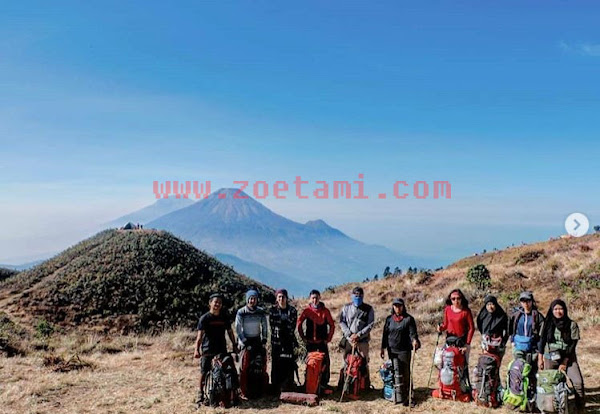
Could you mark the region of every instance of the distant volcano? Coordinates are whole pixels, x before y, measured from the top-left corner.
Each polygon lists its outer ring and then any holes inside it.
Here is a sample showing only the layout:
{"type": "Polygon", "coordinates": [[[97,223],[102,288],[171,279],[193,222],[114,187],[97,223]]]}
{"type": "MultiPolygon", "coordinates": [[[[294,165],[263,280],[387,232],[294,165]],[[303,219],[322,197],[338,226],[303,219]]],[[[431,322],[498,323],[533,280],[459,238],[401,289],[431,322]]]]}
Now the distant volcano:
{"type": "Polygon", "coordinates": [[[314,220],[303,224],[293,221],[275,213],[239,189],[224,188],[217,191],[207,198],[147,223],[147,227],[166,230],[192,243],[199,248],[213,254],[232,255],[239,259],[257,264],[287,277],[281,280],[280,285],[304,294],[311,288],[323,288],[329,285],[364,279],[382,271],[387,266],[408,266],[409,259],[382,246],[368,245],[353,239],[321,220],[314,220]]]}

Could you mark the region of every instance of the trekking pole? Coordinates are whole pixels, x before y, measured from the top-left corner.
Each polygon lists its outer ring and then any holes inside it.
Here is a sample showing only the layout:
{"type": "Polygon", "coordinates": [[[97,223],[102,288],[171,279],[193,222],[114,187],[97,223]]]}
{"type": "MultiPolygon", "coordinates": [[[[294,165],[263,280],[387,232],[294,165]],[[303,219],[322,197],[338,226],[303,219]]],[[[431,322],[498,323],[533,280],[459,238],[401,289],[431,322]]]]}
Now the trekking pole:
{"type": "Polygon", "coordinates": [[[430,369],[429,377],[428,379],[427,388],[429,388],[433,369],[435,360],[435,356],[439,342],[440,336],[441,336],[441,332],[438,332],[437,337],[437,338],[433,353],[432,362],[430,369]]]}
{"type": "MultiPolygon", "coordinates": [[[[350,365],[348,365],[344,371],[345,372],[345,376],[344,383],[341,396],[339,402],[341,403],[343,399],[344,394],[348,386],[350,376],[349,373],[350,369],[350,365]]],[[[354,356],[355,349],[356,345],[354,342],[352,345],[351,355],[354,356]]]]}
{"type": "Polygon", "coordinates": [[[411,365],[410,371],[409,392],[409,406],[408,410],[410,411],[411,410],[412,402],[412,398],[413,380],[414,364],[416,357],[416,349],[414,345],[413,346],[413,351],[411,365]]]}

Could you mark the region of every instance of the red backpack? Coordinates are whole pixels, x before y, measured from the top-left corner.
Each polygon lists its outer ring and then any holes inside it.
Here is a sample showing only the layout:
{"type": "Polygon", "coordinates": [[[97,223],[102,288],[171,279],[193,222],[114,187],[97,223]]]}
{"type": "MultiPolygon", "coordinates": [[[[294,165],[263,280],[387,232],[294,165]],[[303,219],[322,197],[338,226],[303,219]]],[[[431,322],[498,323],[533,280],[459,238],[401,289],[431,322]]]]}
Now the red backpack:
{"type": "Polygon", "coordinates": [[[252,347],[247,347],[243,353],[240,374],[240,388],[243,395],[247,398],[257,398],[262,396],[266,391],[269,382],[266,363],[266,352],[264,348],[260,346],[254,346],[252,347]]]}
{"type": "Polygon", "coordinates": [[[368,389],[370,384],[367,374],[366,360],[358,353],[351,353],[346,356],[346,365],[340,370],[340,382],[344,388],[343,389],[344,395],[345,395],[354,400],[358,400],[360,393],[368,389]]]}
{"type": "Polygon", "coordinates": [[[306,393],[320,395],[321,389],[321,377],[326,368],[325,361],[325,353],[317,351],[309,352],[306,359],[306,368],[305,385],[306,393]]]}
{"type": "Polygon", "coordinates": [[[471,401],[471,396],[469,392],[468,379],[468,373],[466,369],[465,358],[458,348],[454,346],[448,346],[443,350],[442,357],[442,366],[439,372],[439,389],[432,391],[433,398],[449,399],[467,402],[471,401]]]}

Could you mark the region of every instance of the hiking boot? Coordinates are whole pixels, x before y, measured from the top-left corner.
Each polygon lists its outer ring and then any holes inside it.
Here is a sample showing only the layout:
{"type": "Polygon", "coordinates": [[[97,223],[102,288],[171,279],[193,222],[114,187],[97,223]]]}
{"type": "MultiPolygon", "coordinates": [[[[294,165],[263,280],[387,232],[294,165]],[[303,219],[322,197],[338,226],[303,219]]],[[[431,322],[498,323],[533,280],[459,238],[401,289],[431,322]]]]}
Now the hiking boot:
{"type": "Polygon", "coordinates": [[[409,405],[408,399],[407,401],[406,399],[402,404],[403,406],[408,407],[410,404],[410,408],[415,408],[416,406],[416,404],[414,400],[411,401],[409,405]]]}
{"type": "Polygon", "coordinates": [[[198,391],[195,401],[195,403],[197,407],[198,408],[202,407],[205,403],[205,397],[203,391],[198,391]]]}

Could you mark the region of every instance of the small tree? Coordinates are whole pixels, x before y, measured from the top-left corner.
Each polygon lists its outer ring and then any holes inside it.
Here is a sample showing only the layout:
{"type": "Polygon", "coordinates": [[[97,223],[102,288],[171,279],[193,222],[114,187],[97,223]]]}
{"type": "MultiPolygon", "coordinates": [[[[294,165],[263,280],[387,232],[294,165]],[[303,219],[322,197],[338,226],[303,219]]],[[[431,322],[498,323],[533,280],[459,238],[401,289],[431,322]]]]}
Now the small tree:
{"type": "Polygon", "coordinates": [[[595,225],[593,228],[595,232],[600,232],[600,225],[595,225]]]}
{"type": "Polygon", "coordinates": [[[390,270],[390,266],[388,266],[384,269],[383,274],[383,278],[386,279],[390,277],[391,277],[392,274],[390,270]]]}
{"type": "Polygon", "coordinates": [[[373,277],[373,281],[377,281],[378,279],[378,274],[375,274],[373,277]]]}
{"type": "Polygon", "coordinates": [[[397,265],[394,270],[394,276],[397,277],[402,275],[402,271],[397,265]]]}
{"type": "Polygon", "coordinates": [[[491,285],[491,280],[489,271],[484,264],[479,264],[470,268],[467,273],[467,280],[471,283],[477,286],[478,289],[483,290],[488,289],[491,285]]]}

